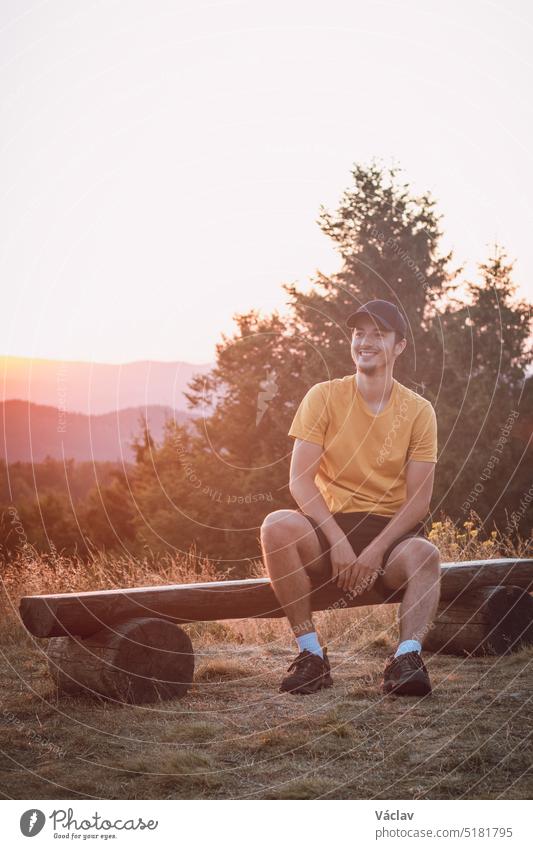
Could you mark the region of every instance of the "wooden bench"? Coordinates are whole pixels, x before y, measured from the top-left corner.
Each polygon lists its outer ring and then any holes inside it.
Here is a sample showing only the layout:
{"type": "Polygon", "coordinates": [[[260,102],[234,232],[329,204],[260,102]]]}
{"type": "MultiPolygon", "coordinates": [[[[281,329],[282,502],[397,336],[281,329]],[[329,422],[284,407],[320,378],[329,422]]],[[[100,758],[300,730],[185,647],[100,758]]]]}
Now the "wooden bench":
{"type": "MultiPolygon", "coordinates": [[[[48,640],[46,651],[50,671],[61,692],[74,693],[87,692],[122,702],[139,703],[183,696],[190,687],[194,672],[194,654],[190,638],[180,625],[205,621],[250,618],[275,618],[284,616],[268,579],[259,579],[134,588],[23,597],[20,603],[20,615],[25,626],[31,634],[48,640]]],[[[504,558],[441,564],[441,597],[437,615],[423,641],[424,650],[456,654],[503,654],[533,642],[533,559],[504,558]]],[[[402,591],[384,598],[374,589],[339,602],[329,586],[314,591],[311,597],[313,611],[400,602],[402,591]]]]}

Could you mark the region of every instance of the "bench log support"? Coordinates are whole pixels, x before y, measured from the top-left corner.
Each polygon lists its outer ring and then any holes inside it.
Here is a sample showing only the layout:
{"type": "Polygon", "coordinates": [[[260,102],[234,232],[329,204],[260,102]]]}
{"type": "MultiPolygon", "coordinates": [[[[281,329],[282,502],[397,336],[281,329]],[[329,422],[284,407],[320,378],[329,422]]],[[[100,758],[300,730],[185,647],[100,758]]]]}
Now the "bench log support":
{"type": "Polygon", "coordinates": [[[56,637],[50,639],[46,650],[49,669],[61,693],[100,695],[123,703],[139,704],[184,696],[192,683],[194,671],[194,654],[189,636],[179,627],[158,618],[138,618],[120,624],[114,629],[105,629],[84,640],[78,638],[56,637]]]}
{"type": "Polygon", "coordinates": [[[458,655],[501,655],[533,642],[533,598],[528,592],[513,586],[503,587],[482,587],[455,601],[449,602],[440,602],[437,614],[427,635],[423,642],[423,649],[433,652],[458,655]]]}

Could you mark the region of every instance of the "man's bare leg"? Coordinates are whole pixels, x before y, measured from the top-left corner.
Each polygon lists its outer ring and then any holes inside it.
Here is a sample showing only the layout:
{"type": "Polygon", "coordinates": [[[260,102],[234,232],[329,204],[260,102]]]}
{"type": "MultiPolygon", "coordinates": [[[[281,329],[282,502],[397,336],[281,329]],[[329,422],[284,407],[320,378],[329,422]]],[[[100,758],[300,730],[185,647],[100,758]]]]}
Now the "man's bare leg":
{"type": "Polygon", "coordinates": [[[322,649],[315,631],[310,602],[311,582],[304,568],[319,560],[322,555],[320,544],[313,526],[302,514],[294,510],[279,510],[268,515],[261,528],[261,542],[265,561],[276,595],[286,614],[299,646],[299,655],[289,667],[280,685],[280,691],[300,695],[316,693],[323,688],[333,686],[326,649],[322,649]]]}
{"type": "Polygon", "coordinates": [[[394,655],[388,659],[384,672],[382,690],[386,694],[417,696],[425,696],[431,694],[431,685],[428,672],[421,657],[421,650],[424,640],[436,613],[440,592],[440,553],[432,543],[422,538],[411,538],[397,543],[386,563],[383,581],[388,590],[404,589],[399,615],[400,621],[400,643],[394,655]]]}
{"type": "Polygon", "coordinates": [[[261,527],[261,539],[264,561],[270,577],[274,591],[288,619],[294,634],[298,637],[315,631],[309,597],[311,590],[311,582],[305,570],[305,566],[317,561],[322,554],[320,544],[312,526],[302,514],[294,510],[279,510],[267,515],[261,527]]]}
{"type": "Polygon", "coordinates": [[[399,611],[400,633],[400,642],[407,640],[416,640],[422,644],[436,614],[440,595],[440,552],[429,540],[414,537],[400,542],[392,551],[387,561],[383,581],[388,590],[397,590],[406,585],[399,611]]]}

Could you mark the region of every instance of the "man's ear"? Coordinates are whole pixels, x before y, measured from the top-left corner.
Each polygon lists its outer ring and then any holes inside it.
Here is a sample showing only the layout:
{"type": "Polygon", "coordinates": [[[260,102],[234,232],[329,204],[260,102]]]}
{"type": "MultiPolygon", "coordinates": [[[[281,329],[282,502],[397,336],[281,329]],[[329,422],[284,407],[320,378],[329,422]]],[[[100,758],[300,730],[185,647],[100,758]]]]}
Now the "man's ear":
{"type": "Polygon", "coordinates": [[[403,351],[404,351],[406,346],[407,346],[407,341],[404,337],[400,342],[396,343],[396,347],[398,347],[402,346],[400,350],[397,354],[396,356],[400,356],[403,351]]]}

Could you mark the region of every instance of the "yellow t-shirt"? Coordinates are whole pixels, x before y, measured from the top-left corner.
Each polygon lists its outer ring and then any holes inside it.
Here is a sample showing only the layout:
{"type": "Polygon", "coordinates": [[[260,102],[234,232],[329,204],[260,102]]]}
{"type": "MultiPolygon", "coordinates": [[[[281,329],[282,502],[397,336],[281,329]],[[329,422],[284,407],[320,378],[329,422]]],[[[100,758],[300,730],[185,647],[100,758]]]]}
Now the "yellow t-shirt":
{"type": "Polygon", "coordinates": [[[308,390],[295,415],[289,431],[290,436],[324,446],[324,451],[315,481],[331,513],[344,512],[367,512],[389,517],[395,514],[406,500],[405,466],[409,459],[437,463],[437,424],[435,412],[431,403],[393,378],[393,388],[386,408],[375,416],[360,396],[354,373],[345,377],[317,383],[308,390]]]}

